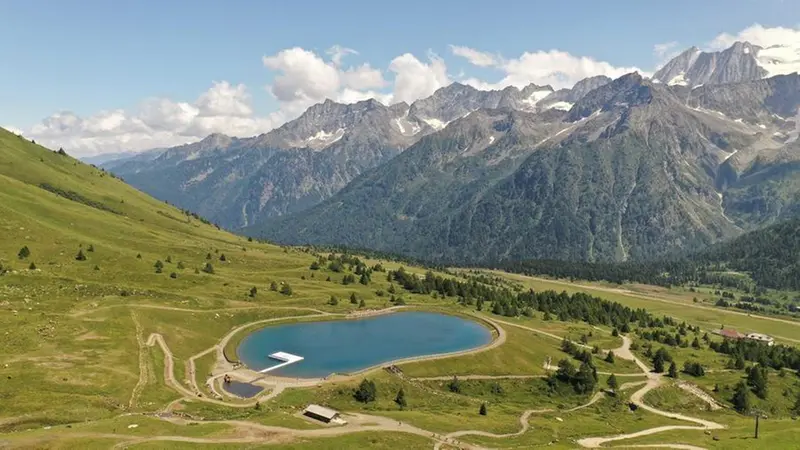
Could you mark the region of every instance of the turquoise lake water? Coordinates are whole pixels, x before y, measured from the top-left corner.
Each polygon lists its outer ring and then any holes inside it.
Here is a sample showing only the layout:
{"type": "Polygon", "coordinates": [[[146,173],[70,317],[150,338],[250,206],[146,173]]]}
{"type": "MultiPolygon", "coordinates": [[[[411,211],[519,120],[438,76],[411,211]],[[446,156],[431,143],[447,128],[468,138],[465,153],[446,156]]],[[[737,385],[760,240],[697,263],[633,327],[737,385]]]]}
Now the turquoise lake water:
{"type": "Polygon", "coordinates": [[[402,312],[354,320],[295,323],[264,328],[254,332],[244,339],[238,349],[238,356],[250,368],[258,371],[280,363],[271,359],[267,355],[280,351],[291,353],[306,358],[301,361],[268,373],[287,377],[310,378],[324,377],[334,373],[349,373],[398,359],[446,353],[477,348],[490,342],[492,338],[490,330],[477,322],[443,314],[423,312],[402,312]]]}

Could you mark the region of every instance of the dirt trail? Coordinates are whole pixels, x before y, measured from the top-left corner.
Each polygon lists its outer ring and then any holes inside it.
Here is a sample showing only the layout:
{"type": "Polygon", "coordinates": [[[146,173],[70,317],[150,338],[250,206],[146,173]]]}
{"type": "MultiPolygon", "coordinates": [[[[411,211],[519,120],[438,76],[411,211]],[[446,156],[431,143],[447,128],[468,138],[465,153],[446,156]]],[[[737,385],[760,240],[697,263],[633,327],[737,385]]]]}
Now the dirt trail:
{"type": "MultiPolygon", "coordinates": [[[[506,438],[519,436],[525,433],[529,430],[530,426],[529,420],[531,415],[550,412],[561,412],[566,413],[576,411],[590,406],[597,402],[604,396],[604,392],[596,392],[588,403],[565,410],[543,409],[533,409],[524,411],[519,418],[520,430],[516,432],[503,434],[499,434],[477,430],[463,430],[450,433],[445,435],[445,438],[450,439],[470,435],[494,438],[506,438]]],[[[439,450],[441,446],[441,442],[437,442],[434,446],[434,450],[439,450]]]]}
{"type": "Polygon", "coordinates": [[[138,398],[147,381],[148,369],[149,365],[147,359],[145,344],[142,333],[143,333],[141,325],[134,311],[131,311],[131,317],[133,322],[134,322],[139,354],[139,376],[137,383],[132,391],[128,407],[130,409],[134,408],[138,400],[138,398]]]}
{"type": "MultiPolygon", "coordinates": [[[[630,396],[630,402],[651,413],[677,420],[694,423],[697,425],[671,425],[656,427],[636,432],[607,437],[591,437],[578,440],[577,443],[583,447],[590,448],[599,448],[605,443],[635,438],[672,430],[716,430],[725,428],[725,426],[714,422],[677,413],[660,410],[644,403],[643,398],[648,392],[661,386],[663,382],[661,374],[652,373],[647,365],[634,355],[632,355],[635,363],[644,371],[648,379],[644,386],[630,396]]],[[[682,447],[678,444],[658,444],[663,448],[692,448],[690,447],[682,447]]]]}
{"type": "Polygon", "coordinates": [[[215,444],[230,443],[252,443],[285,442],[297,437],[331,437],[358,432],[371,431],[384,431],[409,433],[432,439],[439,444],[444,443],[457,446],[462,449],[469,450],[484,450],[483,447],[458,441],[414,426],[403,422],[383,417],[364,414],[343,414],[343,418],[348,422],[346,425],[306,430],[264,425],[252,422],[231,420],[227,421],[196,421],[180,419],[167,419],[171,422],[181,425],[195,424],[200,425],[213,423],[229,425],[236,429],[235,433],[244,437],[214,438],[198,438],[179,436],[167,436],[135,437],[120,435],[113,436],[126,439],[118,444],[114,448],[122,448],[127,446],[146,442],[163,441],[215,444]]]}

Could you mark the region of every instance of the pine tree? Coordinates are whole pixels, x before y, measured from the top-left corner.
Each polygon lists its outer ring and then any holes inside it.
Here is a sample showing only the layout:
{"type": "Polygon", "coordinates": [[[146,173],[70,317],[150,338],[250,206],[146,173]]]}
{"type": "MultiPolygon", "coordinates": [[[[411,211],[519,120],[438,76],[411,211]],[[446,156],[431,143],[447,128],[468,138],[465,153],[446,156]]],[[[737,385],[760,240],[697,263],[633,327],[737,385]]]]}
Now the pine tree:
{"type": "Polygon", "coordinates": [[[284,283],[280,291],[282,295],[290,296],[293,294],[293,290],[292,289],[288,283],[284,283]]]}
{"type": "Polygon", "coordinates": [[[29,257],[31,253],[28,247],[24,246],[19,250],[18,254],[18,258],[20,259],[24,259],[29,257]]]}
{"type": "Polygon", "coordinates": [[[759,398],[766,399],[767,395],[767,387],[768,383],[767,376],[767,369],[760,366],[753,366],[748,370],[747,384],[751,386],[754,392],[759,398]]]}
{"type": "Polygon", "coordinates": [[[460,382],[457,377],[458,376],[454,376],[452,380],[448,383],[448,388],[451,392],[456,393],[460,393],[461,391],[461,386],[460,382]]]}
{"type": "Polygon", "coordinates": [[[160,260],[157,260],[154,265],[155,268],[157,269],[161,269],[165,266],[164,265],[160,260]]]}
{"type": "Polygon", "coordinates": [[[79,261],[84,261],[87,259],[82,250],[79,250],[79,251],[76,256],[75,259],[79,261]]]}
{"type": "Polygon", "coordinates": [[[740,381],[737,385],[733,396],[732,401],[734,407],[739,413],[745,414],[749,412],[751,405],[750,397],[750,393],[748,388],[744,381],[740,381]]]}
{"type": "Polygon", "coordinates": [[[136,258],[138,259],[142,259],[142,255],[140,254],[141,253],[137,254],[136,258]]]}
{"type": "Polygon", "coordinates": [[[366,307],[366,304],[363,298],[362,298],[359,303],[359,308],[363,308],[366,307]]]}
{"type": "Polygon", "coordinates": [[[607,380],[607,384],[609,388],[613,391],[615,391],[618,387],[618,381],[616,376],[612,373],[607,380]]]}
{"type": "Polygon", "coordinates": [[[377,393],[375,383],[367,379],[363,379],[354,393],[354,398],[358,401],[363,403],[367,403],[375,401],[377,393]]]}
{"type": "Polygon", "coordinates": [[[350,303],[353,304],[358,304],[358,300],[356,295],[355,293],[351,293],[350,298],[350,303]]]}
{"type": "Polygon", "coordinates": [[[90,244],[87,249],[88,252],[93,252],[95,251],[93,246],[94,245],[90,244]]]}
{"type": "Polygon", "coordinates": [[[211,263],[206,263],[206,264],[203,269],[203,272],[210,274],[214,274],[214,269],[211,263]]]}
{"type": "Polygon", "coordinates": [[[333,295],[331,295],[329,300],[328,303],[330,305],[334,306],[338,305],[339,301],[337,297],[333,295]]]}
{"type": "Polygon", "coordinates": [[[487,408],[486,403],[482,403],[479,410],[479,414],[483,416],[486,416],[487,414],[487,408]]]}
{"type": "Polygon", "coordinates": [[[796,401],[795,402],[791,411],[796,415],[800,415],[800,391],[797,395],[796,401]]]}
{"type": "Polygon", "coordinates": [[[224,253],[220,255],[219,259],[221,262],[225,262],[226,261],[226,257],[224,253]]]}
{"type": "Polygon", "coordinates": [[[249,292],[249,296],[252,298],[256,297],[257,293],[257,289],[255,286],[251,288],[249,292]]]}
{"type": "Polygon", "coordinates": [[[175,279],[179,276],[177,274],[176,272],[172,272],[171,274],[170,272],[170,278],[175,279]]]}
{"type": "Polygon", "coordinates": [[[677,367],[676,363],[673,361],[670,365],[669,367],[668,376],[672,378],[678,378],[678,374],[677,367]]]}
{"type": "Polygon", "coordinates": [[[31,262],[29,266],[29,270],[33,270],[32,271],[37,269],[37,268],[34,262],[31,262]]]}
{"type": "Polygon", "coordinates": [[[273,291],[278,291],[278,286],[276,282],[274,281],[273,280],[270,284],[270,290],[273,291]]]}
{"type": "Polygon", "coordinates": [[[395,402],[401,409],[405,409],[407,405],[407,400],[406,402],[405,394],[403,388],[400,388],[396,396],[395,401],[395,402]]]}
{"type": "Polygon", "coordinates": [[[615,356],[613,351],[608,351],[608,352],[605,359],[606,362],[609,363],[613,364],[615,361],[615,356]]]}

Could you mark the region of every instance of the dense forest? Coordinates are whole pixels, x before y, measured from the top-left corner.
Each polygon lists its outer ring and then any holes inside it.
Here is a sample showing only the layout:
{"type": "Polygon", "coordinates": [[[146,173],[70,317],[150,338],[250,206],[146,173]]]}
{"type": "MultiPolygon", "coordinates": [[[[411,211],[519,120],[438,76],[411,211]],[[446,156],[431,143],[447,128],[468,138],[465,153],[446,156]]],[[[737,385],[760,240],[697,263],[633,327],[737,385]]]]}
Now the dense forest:
{"type": "Polygon", "coordinates": [[[538,260],[496,263],[491,267],[518,273],[595,281],[603,280],[616,283],[633,282],[665,286],[693,284],[718,285],[737,289],[758,295],[764,288],[800,290],[800,219],[783,222],[760,230],[748,233],[732,240],[720,243],[696,253],[662,261],[614,263],[597,263],[551,260],[538,260]],[[738,273],[746,273],[750,277],[743,277],[738,273]]]}

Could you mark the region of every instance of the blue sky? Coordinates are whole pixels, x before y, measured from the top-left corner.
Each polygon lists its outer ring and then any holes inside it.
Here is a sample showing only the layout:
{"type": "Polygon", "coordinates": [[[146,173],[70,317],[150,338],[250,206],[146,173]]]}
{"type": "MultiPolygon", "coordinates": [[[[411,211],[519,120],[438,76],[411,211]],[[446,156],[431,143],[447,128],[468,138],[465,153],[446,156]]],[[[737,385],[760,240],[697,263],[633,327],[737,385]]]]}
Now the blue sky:
{"type": "Polygon", "coordinates": [[[756,23],[769,27],[798,28],[800,5],[796,0],[718,0],[654,2],[627,0],[611,1],[429,1],[408,0],[401,2],[351,1],[193,1],[7,0],[0,3],[0,15],[6,18],[0,28],[0,56],[6,64],[0,75],[0,124],[26,130],[54,113],[67,110],[84,119],[105,110],[135,111],[144,99],[156,97],[192,104],[218,80],[246,87],[253,116],[264,116],[286,106],[266,89],[280,71],[267,68],[261,58],[297,46],[330,61],[325,51],[335,44],[358,51],[343,58],[346,68],[366,63],[383,73],[387,85],[371,86],[363,91],[391,92],[394,73],[387,69],[394,58],[408,52],[427,65],[429,50],[439,56],[451,79],[469,78],[497,84],[507,75],[502,68],[477,66],[453,54],[450,45],[463,46],[513,59],[525,52],[560,50],[576,57],[587,57],[619,67],[635,67],[651,72],[659,60],[654,54],[654,45],[677,41],[676,49],[704,45],[722,33],[735,34],[756,23]]]}

